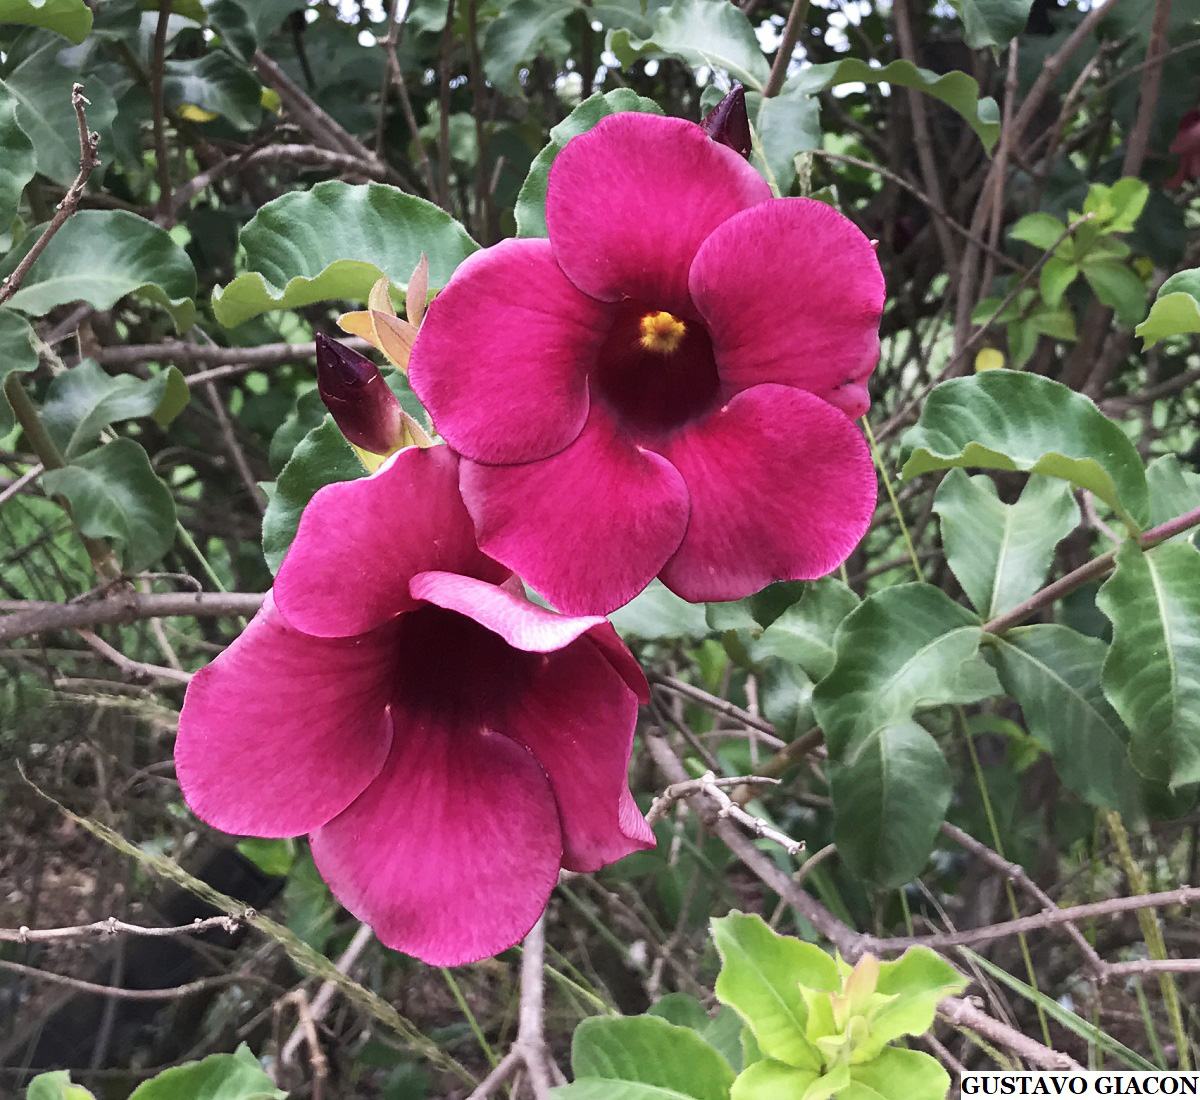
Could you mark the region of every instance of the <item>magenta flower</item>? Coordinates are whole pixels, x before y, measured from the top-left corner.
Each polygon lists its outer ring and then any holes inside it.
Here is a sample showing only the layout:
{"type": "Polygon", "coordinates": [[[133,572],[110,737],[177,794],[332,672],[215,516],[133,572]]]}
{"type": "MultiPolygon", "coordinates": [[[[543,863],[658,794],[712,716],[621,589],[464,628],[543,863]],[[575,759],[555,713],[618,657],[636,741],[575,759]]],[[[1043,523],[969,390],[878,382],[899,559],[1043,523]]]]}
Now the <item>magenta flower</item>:
{"type": "Polygon", "coordinates": [[[403,450],[372,477],[325,487],[312,499],[264,606],[237,641],[191,680],[180,721],[175,757],[183,795],[198,817],[227,832],[271,838],[309,833],[317,868],[346,908],[370,925],[385,944],[435,964],[454,965],[492,955],[521,939],[543,911],[561,868],[590,872],[654,841],[628,790],[626,776],[638,703],[649,697],[644,675],[608,624],[596,617],[566,618],[528,602],[518,578],[479,551],[457,488],[457,459],[447,447],[403,450]]]}
{"type": "Polygon", "coordinates": [[[1200,108],[1192,108],[1181,117],[1176,136],[1169,148],[1169,152],[1181,156],[1179,170],[1165,184],[1166,188],[1176,189],[1189,179],[1200,179],[1200,108]]]}
{"type": "Polygon", "coordinates": [[[549,240],[506,240],[467,259],[432,305],[412,351],[410,379],[447,442],[464,457],[459,481],[482,548],[568,613],[607,612],[629,600],[657,574],[676,593],[691,601],[737,599],[778,580],[823,576],[844,560],[866,530],[875,502],[875,478],[867,446],[851,420],[869,407],[866,382],[878,359],[883,280],[873,247],[853,224],[824,203],[802,199],[771,199],[767,185],[740,156],[685,120],[618,113],[566,145],[551,168],[546,208],[549,240]]]}

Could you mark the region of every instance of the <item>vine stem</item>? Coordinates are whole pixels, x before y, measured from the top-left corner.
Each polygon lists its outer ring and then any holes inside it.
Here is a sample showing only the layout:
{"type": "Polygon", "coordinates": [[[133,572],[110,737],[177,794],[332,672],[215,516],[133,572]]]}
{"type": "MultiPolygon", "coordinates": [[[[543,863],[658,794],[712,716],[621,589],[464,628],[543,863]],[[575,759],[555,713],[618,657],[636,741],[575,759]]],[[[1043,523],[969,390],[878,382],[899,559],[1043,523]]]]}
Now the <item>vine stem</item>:
{"type": "Polygon", "coordinates": [[[924,573],[910,533],[904,519],[896,496],[868,419],[864,416],[861,421],[874,463],[878,470],[901,531],[908,554],[918,580],[924,581],[924,573]]]}

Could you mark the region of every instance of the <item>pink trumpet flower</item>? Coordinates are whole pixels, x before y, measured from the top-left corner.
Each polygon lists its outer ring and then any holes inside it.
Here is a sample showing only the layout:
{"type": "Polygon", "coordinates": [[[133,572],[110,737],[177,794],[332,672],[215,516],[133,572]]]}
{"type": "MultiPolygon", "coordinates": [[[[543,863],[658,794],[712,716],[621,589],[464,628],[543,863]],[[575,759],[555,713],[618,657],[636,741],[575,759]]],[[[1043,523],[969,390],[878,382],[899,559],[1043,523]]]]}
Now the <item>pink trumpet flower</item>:
{"type": "Polygon", "coordinates": [[[265,604],[239,639],[191,680],[179,724],[175,763],[184,796],[198,817],[225,832],[270,838],[309,833],[316,866],[345,907],[372,927],[383,943],[433,964],[454,966],[495,954],[521,939],[544,909],[561,868],[590,872],[654,841],[628,790],[627,774],[638,703],[649,698],[645,677],[609,624],[597,617],[567,618],[528,602],[519,579],[479,550],[457,487],[458,459],[447,447],[402,450],[372,477],[326,486],[311,500],[265,604]]]}
{"type": "Polygon", "coordinates": [[[739,599],[778,579],[812,579],[837,568],[867,530],[877,490],[869,450],[852,420],[868,409],[867,380],[877,361],[884,286],[872,243],[849,221],[824,203],[798,198],[772,199],[766,183],[739,154],[685,120],[628,113],[610,116],[563,148],[550,171],[546,209],[549,240],[508,240],[470,256],[430,306],[410,359],[410,380],[448,443],[463,456],[460,483],[481,546],[567,613],[606,613],[634,597],[655,575],[686,600],[739,599]]]}

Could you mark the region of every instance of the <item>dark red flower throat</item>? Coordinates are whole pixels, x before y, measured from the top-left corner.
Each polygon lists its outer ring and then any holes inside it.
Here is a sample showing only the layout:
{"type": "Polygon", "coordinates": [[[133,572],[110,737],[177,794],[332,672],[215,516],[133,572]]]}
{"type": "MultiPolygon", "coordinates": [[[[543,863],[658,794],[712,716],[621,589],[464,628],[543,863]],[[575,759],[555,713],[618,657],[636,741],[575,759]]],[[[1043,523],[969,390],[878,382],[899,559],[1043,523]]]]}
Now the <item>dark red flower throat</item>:
{"type": "Polygon", "coordinates": [[[698,320],[680,317],[631,300],[618,306],[610,332],[600,349],[590,377],[592,393],[607,405],[624,428],[632,434],[652,438],[661,436],[699,418],[717,406],[721,398],[719,377],[708,332],[698,320]]]}

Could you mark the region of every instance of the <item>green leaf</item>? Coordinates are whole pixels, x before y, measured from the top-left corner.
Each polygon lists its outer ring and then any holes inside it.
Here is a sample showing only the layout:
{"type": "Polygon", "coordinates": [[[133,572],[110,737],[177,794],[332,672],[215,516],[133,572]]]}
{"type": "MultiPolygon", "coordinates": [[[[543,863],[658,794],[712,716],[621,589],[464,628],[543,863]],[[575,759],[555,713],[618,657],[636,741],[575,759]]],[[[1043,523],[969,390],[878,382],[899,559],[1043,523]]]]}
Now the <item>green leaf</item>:
{"type": "Polygon", "coordinates": [[[945,103],[961,115],[989,153],[998,139],[1000,130],[1000,112],[995,100],[990,97],[979,98],[979,84],[964,72],[954,71],[942,75],[916,66],[906,60],[898,60],[880,68],[873,68],[866,62],[857,58],[847,58],[841,61],[814,66],[803,74],[809,87],[815,90],[845,83],[860,82],[869,84],[888,83],[893,86],[917,89],[945,103]]]}
{"type": "Polygon", "coordinates": [[[646,641],[661,641],[679,639],[698,641],[709,636],[712,632],[707,624],[704,607],[686,602],[655,580],[639,595],[609,616],[609,620],[623,637],[640,639],[646,641]]]}
{"type": "MultiPolygon", "coordinates": [[[[72,88],[80,74],[59,64],[57,60],[62,42],[52,41],[28,57],[5,77],[5,84],[18,101],[17,121],[35,147],[37,172],[64,187],[73,182],[80,170],[80,156],[78,122],[72,106],[72,88]]],[[[87,115],[89,128],[102,135],[101,150],[108,148],[103,139],[109,132],[117,111],[112,93],[102,80],[90,79],[84,81],[88,100],[87,115]]]]}
{"type": "Polygon", "coordinates": [[[1109,648],[1103,642],[1056,624],[1038,624],[1012,629],[1001,636],[989,636],[984,652],[995,666],[1005,690],[1021,706],[1029,733],[1049,751],[1064,783],[1091,805],[1117,809],[1132,820],[1139,815],[1139,786],[1126,745],[1128,733],[1105,696],[1101,683],[1101,669],[1109,648]]]}
{"type": "Polygon", "coordinates": [[[1200,267],[1179,272],[1167,279],[1162,285],[1147,317],[1135,329],[1136,334],[1142,338],[1146,349],[1153,347],[1158,341],[1170,337],[1200,332],[1200,267]]]}
{"type": "MultiPolygon", "coordinates": [[[[24,313],[42,317],[56,306],[84,300],[98,310],[109,310],[126,294],[138,294],[163,305],[173,318],[177,332],[190,328],[195,318],[196,275],[190,259],[168,232],[131,212],[117,210],[83,210],[66,221],[47,246],[8,305],[24,313]]],[[[29,232],[20,248],[9,254],[0,266],[0,279],[9,274],[37,240],[44,225],[29,232]]]]}
{"type": "MultiPolygon", "coordinates": [[[[753,93],[746,98],[771,176],[782,194],[787,194],[795,178],[795,156],[799,153],[819,148],[821,144],[820,105],[803,73],[784,84],[778,95],[769,98],[753,93]]],[[[754,165],[762,170],[762,163],[756,151],[754,165]]]]}
{"type": "Polygon", "coordinates": [[[35,173],[36,165],[33,144],[17,121],[18,100],[4,82],[0,80],[0,240],[6,239],[13,221],[17,214],[23,190],[35,173]]]}
{"type": "Polygon", "coordinates": [[[853,591],[832,577],[826,577],[806,585],[801,598],[772,620],[751,648],[753,660],[762,661],[775,657],[801,668],[814,681],[820,680],[832,669],[835,660],[834,635],[839,625],[860,603],[853,591]]]}
{"type": "Polygon", "coordinates": [[[969,984],[969,980],[929,947],[909,947],[899,959],[881,962],[876,987],[877,994],[897,997],[889,1004],[883,1005],[871,1015],[870,1039],[887,1042],[904,1035],[922,1034],[932,1027],[937,1003],[947,996],[963,992],[969,984]]]}
{"type": "Polygon", "coordinates": [[[725,917],[711,920],[713,939],[723,962],[714,990],[719,1001],[733,1007],[749,1025],[763,1054],[797,1067],[818,1070],[821,1064],[819,1052],[808,1042],[805,1033],[808,1011],[800,986],[825,991],[839,990],[842,984],[834,960],[817,946],[777,934],[757,915],[746,915],[735,910],[725,917]]]}
{"type": "Polygon", "coordinates": [[[459,263],[478,248],[459,223],[435,205],[380,183],[354,185],[330,179],[305,192],[291,192],[264,205],[238,235],[250,271],[213,293],[213,310],[220,322],[231,328],[272,309],[291,309],[335,298],[365,303],[372,284],[385,275],[402,287],[424,252],[429,260],[429,289],[443,287],[459,263]]]}
{"type": "Polygon", "coordinates": [[[261,86],[249,70],[222,50],[210,50],[198,59],[169,61],[164,65],[163,86],[165,101],[172,111],[179,112],[180,108],[191,106],[222,117],[239,129],[246,130],[256,128],[262,119],[261,86]]]}
{"type": "Polygon", "coordinates": [[[937,743],[923,727],[912,721],[896,720],[873,732],[854,754],[851,763],[829,765],[829,781],[834,810],[833,838],[842,859],[853,873],[887,887],[899,886],[919,875],[927,862],[953,792],[951,772],[937,743]]]}
{"type": "Polygon", "coordinates": [[[63,468],[45,472],[41,478],[47,494],[64,496],[69,503],[76,525],[85,536],[112,540],[118,545],[122,567],[131,572],[144,569],[158,561],[172,545],[175,537],[176,509],[169,489],[154,472],[144,449],[130,438],[119,438],[81,456],[63,468]]]}
{"type": "Polygon", "coordinates": [[[1080,269],[1076,264],[1056,257],[1050,257],[1043,266],[1039,274],[1039,292],[1046,305],[1054,309],[1059,306],[1066,291],[1079,275],[1080,269]]]}
{"type": "Polygon", "coordinates": [[[289,839],[246,838],[236,845],[238,852],[253,863],[266,874],[274,876],[286,876],[295,859],[295,840],[289,839]]]}
{"type": "Polygon", "coordinates": [[[1148,184],[1135,177],[1125,177],[1110,186],[1099,183],[1091,184],[1083,205],[1083,213],[1097,215],[1097,220],[1092,225],[1107,232],[1128,232],[1132,230],[1146,203],[1149,195],[1148,184]]]}
{"type": "Polygon", "coordinates": [[[867,599],[846,618],[836,633],[836,665],[814,690],[814,707],[833,760],[846,761],[876,731],[895,721],[905,722],[920,708],[952,703],[969,703],[1001,693],[1000,685],[978,652],[983,633],[978,619],[931,584],[913,583],[884,589],[867,599]]]}
{"type": "Polygon", "coordinates": [[[327,414],[320,425],[308,433],[283,468],[272,492],[263,519],[263,553],[269,568],[276,573],[295,535],[303,510],[317,490],[326,485],[364,476],[365,470],[353,449],[336,426],[331,415],[327,414]]]}
{"type": "MultiPolygon", "coordinates": [[[[1150,497],[1150,522],[1152,526],[1161,525],[1200,506],[1200,473],[1183,465],[1175,455],[1163,455],[1152,461],[1147,467],[1146,471],[1150,497]]],[[[1173,541],[1194,540],[1197,532],[1193,529],[1175,536],[1173,541]]]]}
{"type": "Polygon", "coordinates": [[[729,1063],[690,1028],[674,1025],[656,1016],[647,1015],[623,1018],[595,1017],[584,1020],[577,1026],[572,1043],[572,1066],[576,1083],[552,1090],[552,1096],[572,1099],[610,1097],[614,1100],[649,1100],[673,1098],[693,1100],[726,1100],[735,1075],[729,1063]]]}
{"type": "Polygon", "coordinates": [[[70,1072],[63,1070],[41,1073],[29,1082],[26,1100],[95,1100],[93,1094],[81,1086],[70,1083],[70,1072]]]}
{"type": "Polygon", "coordinates": [[[1103,261],[1098,263],[1086,263],[1082,268],[1083,275],[1100,301],[1113,310],[1124,323],[1132,327],[1145,315],[1146,284],[1130,267],[1117,262],[1103,261]]]}
{"type": "Polygon", "coordinates": [[[1009,238],[1031,244],[1044,251],[1051,249],[1062,239],[1068,227],[1057,218],[1047,213],[1039,211],[1022,216],[1008,231],[1009,238]]]}
{"type": "Polygon", "coordinates": [[[91,29],[93,18],[91,10],[83,0],[0,0],[0,24],[18,24],[45,28],[63,36],[77,44],[83,41],[91,29]]]}
{"type": "Polygon", "coordinates": [[[748,88],[761,92],[770,76],[770,69],[748,17],[728,0],[674,0],[670,7],[661,9],[655,15],[653,32],[648,39],[639,39],[627,28],[612,29],[608,34],[607,45],[623,67],[628,67],[640,58],[670,56],[681,58],[692,68],[706,66],[723,70],[748,88]]]}
{"type": "Polygon", "coordinates": [[[570,139],[588,131],[607,115],[624,112],[637,112],[661,115],[664,111],[654,101],[640,96],[625,87],[605,93],[592,95],[573,110],[570,115],[551,130],[550,141],[535,158],[516,200],[515,213],[518,237],[546,237],[545,201],[550,169],[555,158],[570,139]]]}
{"type": "MultiPolygon", "coordinates": [[[[951,1084],[949,1075],[936,1059],[921,1051],[887,1047],[876,1059],[850,1066],[851,1080],[857,1085],[866,1087],[886,1100],[945,1100],[951,1084]]],[[[850,1100],[854,1094],[850,1089],[838,1095],[850,1100]]]]}
{"type": "Polygon", "coordinates": [[[485,76],[493,84],[510,94],[519,94],[521,90],[517,69],[541,54],[556,58],[565,58],[571,47],[565,32],[565,22],[576,10],[577,5],[559,0],[512,0],[488,23],[483,39],[482,57],[485,76]]]}
{"type": "Polygon", "coordinates": [[[1000,502],[994,482],[986,474],[969,477],[959,468],[949,472],[935,494],[933,509],[939,516],[948,564],[979,614],[987,621],[1015,607],[1042,587],[1052,562],[1056,545],[1078,525],[1081,516],[1067,484],[1048,478],[1029,478],[1018,501],[1011,505],[1000,502]]]}
{"type": "Polygon", "coordinates": [[[998,51],[1024,30],[1033,0],[953,0],[955,8],[964,22],[966,44],[973,49],[992,48],[998,51]]]}
{"type": "Polygon", "coordinates": [[[1113,623],[1113,640],[1103,667],[1103,684],[1106,695],[1131,732],[1129,754],[1138,771],[1152,781],[1167,782],[1172,790],[1189,783],[1200,782],[1200,613],[1200,554],[1188,543],[1168,542],[1146,552],[1130,540],[1117,551],[1116,569],[1097,594],[1097,605],[1113,623]]]}
{"type": "Polygon", "coordinates": [[[35,345],[37,338],[32,327],[21,315],[0,307],[0,438],[10,432],[15,422],[11,408],[4,394],[4,386],[8,375],[19,372],[23,373],[36,370],[39,360],[35,345]]]}
{"type": "Polygon", "coordinates": [[[56,445],[68,459],[74,458],[97,441],[102,430],[112,423],[155,414],[163,404],[171,384],[182,385],[186,396],[187,388],[180,372],[174,366],[146,381],[131,375],[109,376],[93,359],[84,359],[77,366],[53,379],[48,389],[41,415],[44,424],[56,445]]]}
{"type": "Polygon", "coordinates": [[[942,383],[930,395],[916,425],[905,434],[901,447],[909,454],[901,474],[904,480],[929,471],[971,466],[1038,473],[1060,478],[1089,491],[1113,508],[1126,524],[1136,529],[1148,519],[1148,494],[1144,470],[1136,449],[1118,426],[1104,416],[1091,401],[1063,385],[1037,375],[1005,370],[992,370],[942,383]]]}
{"type": "Polygon", "coordinates": [[[819,1078],[819,1073],[815,1070],[797,1068],[773,1059],[764,1059],[751,1065],[735,1080],[731,1094],[731,1100],[800,1100],[804,1095],[805,1090],[819,1078]]]}
{"type": "Polygon", "coordinates": [[[284,1100],[288,1093],[275,1087],[247,1046],[243,1044],[232,1054],[213,1054],[199,1061],[185,1063],[166,1070],[140,1085],[131,1095],[129,1100],[244,1100],[284,1100]]]}

